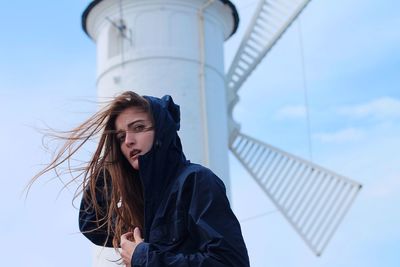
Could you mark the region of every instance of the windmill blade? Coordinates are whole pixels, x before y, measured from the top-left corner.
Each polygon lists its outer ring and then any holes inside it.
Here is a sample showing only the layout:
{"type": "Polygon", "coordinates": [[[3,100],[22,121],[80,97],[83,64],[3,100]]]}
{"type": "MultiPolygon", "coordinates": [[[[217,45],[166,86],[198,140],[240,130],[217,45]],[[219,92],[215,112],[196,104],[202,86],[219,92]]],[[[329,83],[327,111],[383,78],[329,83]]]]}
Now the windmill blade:
{"type": "Polygon", "coordinates": [[[310,1],[311,0],[261,0],[258,5],[252,20],[234,58],[226,76],[226,82],[228,90],[228,101],[231,111],[238,100],[237,91],[247,78],[277,41],[310,1]]]}
{"type": "Polygon", "coordinates": [[[361,188],[360,184],[315,164],[283,151],[237,131],[230,143],[230,149],[258,184],[306,243],[317,256],[321,255],[361,188]]]}

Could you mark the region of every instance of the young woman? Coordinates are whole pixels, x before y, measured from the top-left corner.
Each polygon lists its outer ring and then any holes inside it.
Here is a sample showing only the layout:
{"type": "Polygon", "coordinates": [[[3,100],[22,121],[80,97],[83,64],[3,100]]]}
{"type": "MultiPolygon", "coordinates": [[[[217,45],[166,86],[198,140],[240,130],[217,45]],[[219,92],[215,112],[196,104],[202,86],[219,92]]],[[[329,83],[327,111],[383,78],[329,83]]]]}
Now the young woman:
{"type": "Polygon", "coordinates": [[[79,224],[81,232],[96,245],[120,248],[122,261],[127,266],[249,266],[249,260],[239,223],[230,207],[223,182],[209,169],[186,160],[177,131],[180,126],[180,110],[169,95],[159,98],[144,96],[128,91],[118,96],[107,106],[79,127],[72,131],[64,147],[51,164],[38,175],[58,167],[70,159],[80,146],[100,132],[97,149],[88,165],[84,168],[83,194],[79,216],[79,224]]]}

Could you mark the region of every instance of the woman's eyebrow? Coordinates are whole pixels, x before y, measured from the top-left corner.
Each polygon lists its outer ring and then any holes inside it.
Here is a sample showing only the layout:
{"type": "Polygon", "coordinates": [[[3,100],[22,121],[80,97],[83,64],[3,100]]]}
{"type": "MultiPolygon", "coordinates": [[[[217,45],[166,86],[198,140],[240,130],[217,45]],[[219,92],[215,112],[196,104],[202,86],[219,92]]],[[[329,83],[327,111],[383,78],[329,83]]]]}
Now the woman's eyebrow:
{"type": "Polygon", "coordinates": [[[143,119],[138,119],[140,120],[136,120],[127,124],[127,128],[128,128],[133,125],[139,122],[145,122],[145,120],[143,119]]]}
{"type": "MultiPolygon", "coordinates": [[[[128,128],[135,124],[139,122],[144,122],[147,120],[143,119],[137,119],[139,120],[135,120],[127,124],[126,127],[128,128]]],[[[126,130],[122,129],[116,129],[116,133],[124,132],[126,130]]]]}

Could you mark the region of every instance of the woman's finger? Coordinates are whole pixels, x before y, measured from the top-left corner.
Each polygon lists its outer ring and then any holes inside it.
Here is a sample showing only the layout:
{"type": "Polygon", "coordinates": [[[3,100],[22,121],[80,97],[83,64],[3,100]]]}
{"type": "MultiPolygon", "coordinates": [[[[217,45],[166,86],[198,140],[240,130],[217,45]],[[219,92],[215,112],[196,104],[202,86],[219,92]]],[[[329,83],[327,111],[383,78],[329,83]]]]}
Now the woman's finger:
{"type": "Polygon", "coordinates": [[[134,240],[137,244],[137,242],[142,242],[143,240],[143,239],[141,235],[140,229],[137,227],[135,227],[133,234],[134,240]]]}
{"type": "Polygon", "coordinates": [[[133,235],[134,237],[134,233],[132,232],[126,232],[128,233],[123,233],[125,234],[121,235],[121,243],[124,241],[129,241],[129,240],[133,235]]]}

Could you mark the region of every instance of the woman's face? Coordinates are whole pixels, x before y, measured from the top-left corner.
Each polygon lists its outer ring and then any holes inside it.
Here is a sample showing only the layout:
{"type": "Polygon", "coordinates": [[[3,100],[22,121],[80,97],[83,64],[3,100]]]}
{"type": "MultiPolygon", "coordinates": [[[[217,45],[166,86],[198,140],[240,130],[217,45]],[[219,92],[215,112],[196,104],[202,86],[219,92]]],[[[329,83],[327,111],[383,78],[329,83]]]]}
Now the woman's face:
{"type": "Polygon", "coordinates": [[[117,131],[116,135],[117,139],[120,144],[121,151],[125,157],[129,162],[134,169],[139,170],[139,164],[138,159],[139,155],[143,155],[149,151],[152,147],[154,139],[154,131],[150,115],[134,107],[123,110],[117,117],[115,123],[116,131],[117,131]]]}

